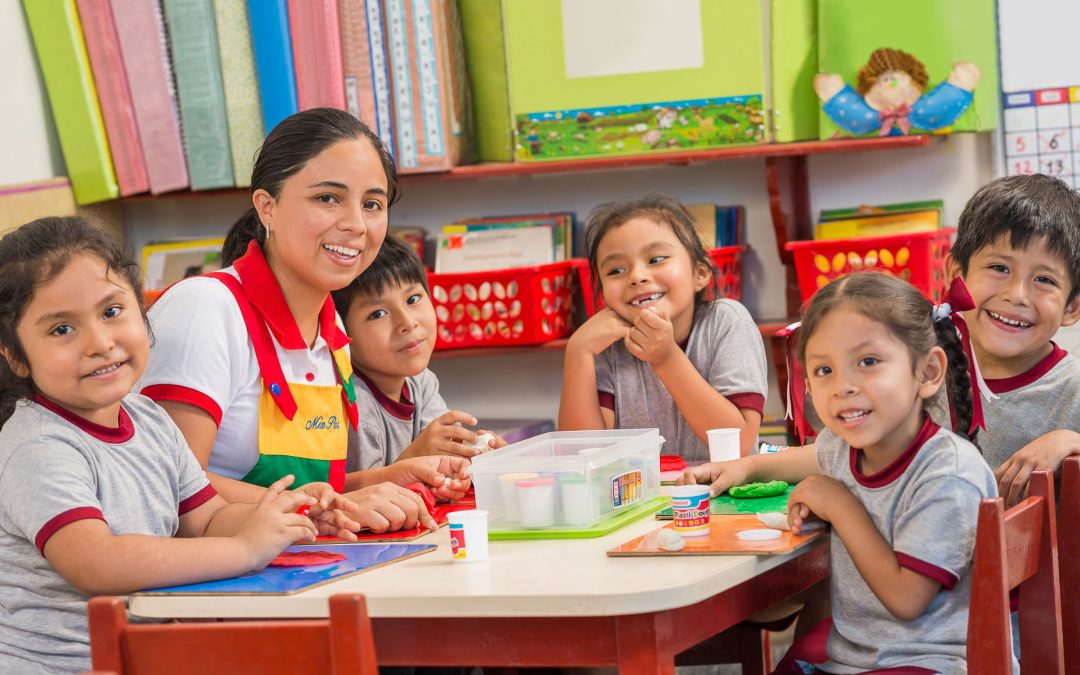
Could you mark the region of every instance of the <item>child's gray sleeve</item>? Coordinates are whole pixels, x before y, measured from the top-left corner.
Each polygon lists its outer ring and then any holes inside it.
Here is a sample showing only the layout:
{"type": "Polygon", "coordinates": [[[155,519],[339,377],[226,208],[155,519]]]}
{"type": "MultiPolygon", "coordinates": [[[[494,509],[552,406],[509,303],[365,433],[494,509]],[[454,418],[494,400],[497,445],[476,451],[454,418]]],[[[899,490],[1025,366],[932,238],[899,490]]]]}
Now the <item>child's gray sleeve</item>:
{"type": "Polygon", "coordinates": [[[767,366],[762,338],[756,324],[743,305],[732,301],[718,301],[717,319],[711,329],[705,333],[706,343],[701,346],[713,354],[706,373],[709,383],[720,393],[731,398],[737,407],[754,409],[761,413],[767,393],[767,366]]]}
{"type": "Polygon", "coordinates": [[[900,565],[921,573],[940,582],[949,590],[969,568],[973,554],[979,503],[986,496],[972,483],[957,476],[942,476],[920,483],[910,498],[902,501],[903,512],[896,514],[892,543],[900,565]]]}

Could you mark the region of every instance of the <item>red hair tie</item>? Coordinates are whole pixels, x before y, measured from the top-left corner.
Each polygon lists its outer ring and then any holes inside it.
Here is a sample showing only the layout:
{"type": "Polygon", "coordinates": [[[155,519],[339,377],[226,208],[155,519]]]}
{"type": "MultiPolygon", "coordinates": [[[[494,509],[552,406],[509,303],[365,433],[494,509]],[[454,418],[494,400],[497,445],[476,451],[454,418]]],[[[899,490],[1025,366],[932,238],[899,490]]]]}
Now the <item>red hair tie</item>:
{"type": "Polygon", "coordinates": [[[980,372],[975,358],[970,339],[970,331],[961,312],[974,309],[976,305],[962,278],[955,277],[941,302],[934,306],[932,316],[935,323],[945,318],[950,318],[960,338],[963,350],[968,362],[968,369],[971,382],[973,407],[972,421],[968,433],[972,434],[979,428],[986,429],[982,401],[983,391],[991,399],[998,398],[990,392],[980,372]]]}

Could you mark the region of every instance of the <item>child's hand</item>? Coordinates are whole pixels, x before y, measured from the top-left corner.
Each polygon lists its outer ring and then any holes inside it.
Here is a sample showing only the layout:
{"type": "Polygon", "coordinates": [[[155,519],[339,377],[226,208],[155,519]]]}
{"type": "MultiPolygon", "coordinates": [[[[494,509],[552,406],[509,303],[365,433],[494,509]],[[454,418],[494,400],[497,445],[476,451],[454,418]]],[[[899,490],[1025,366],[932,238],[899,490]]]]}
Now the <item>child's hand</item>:
{"type": "Polygon", "coordinates": [[[789,496],[789,508],[788,521],[792,531],[798,533],[800,527],[814,516],[823,521],[831,522],[838,509],[845,509],[854,497],[844,484],[827,476],[816,474],[807,477],[798,483],[789,496]]]}
{"type": "Polygon", "coordinates": [[[358,505],[337,492],[327,483],[316,482],[306,484],[295,490],[301,492],[318,500],[309,508],[308,515],[316,525],[319,535],[330,536],[351,540],[357,539],[353,533],[363,528],[355,519],[361,513],[358,505]]]}
{"type": "Polygon", "coordinates": [[[628,350],[633,356],[654,366],[661,364],[678,349],[674,339],[672,322],[650,306],[641,312],[624,340],[628,350]]]}
{"type": "Polygon", "coordinates": [[[300,507],[315,505],[315,498],[301,492],[285,490],[294,480],[294,476],[288,474],[268,487],[235,536],[244,544],[253,556],[252,569],[257,570],[264,567],[287,546],[297,541],[314,541],[317,531],[311,518],[296,512],[300,507]]]}
{"type": "Polygon", "coordinates": [[[749,482],[749,466],[746,459],[708,463],[688,469],[676,480],[677,485],[687,485],[710,484],[710,497],[714,497],[725,492],[731,487],[745,484],[749,482]]]}
{"type": "Polygon", "coordinates": [[[391,479],[395,484],[404,485],[420,482],[430,487],[438,500],[447,501],[462,498],[471,485],[469,474],[470,461],[462,457],[441,455],[401,459],[386,468],[391,474],[391,479]]]}
{"type": "Polygon", "coordinates": [[[572,333],[567,349],[575,348],[583,350],[597,356],[615,342],[626,337],[632,325],[608,307],[604,307],[572,333]]]}
{"type": "Polygon", "coordinates": [[[490,449],[496,449],[507,446],[508,444],[502,437],[489,430],[478,429],[476,434],[481,435],[485,433],[490,434],[493,438],[488,444],[490,449]]]}
{"type": "Polygon", "coordinates": [[[475,417],[462,411],[450,410],[432,421],[402,453],[398,461],[402,458],[413,458],[431,455],[454,455],[467,458],[480,454],[480,450],[464,443],[474,443],[478,435],[461,424],[475,425],[477,421],[475,417]]]}
{"type": "MultiPolygon", "coordinates": [[[[308,514],[315,524],[318,536],[330,536],[349,541],[357,541],[356,533],[364,528],[360,523],[352,518],[354,517],[341,508],[321,511],[316,515],[308,514]]],[[[352,508],[359,509],[354,503],[349,502],[352,508]]]]}
{"type": "Polygon", "coordinates": [[[1031,474],[1035,469],[1044,468],[1057,472],[1065,458],[1080,453],[1080,434],[1072,430],[1060,429],[1041,436],[1025,446],[1000,465],[994,472],[998,485],[999,495],[1006,501],[1006,507],[1010,507],[1021,501],[1024,497],[1031,474]]]}
{"type": "Polygon", "coordinates": [[[344,496],[356,503],[359,508],[359,514],[355,519],[360,525],[378,533],[412,528],[419,525],[430,530],[438,529],[438,525],[429,513],[420,496],[414,492],[390,483],[382,483],[348,493],[344,496]]]}

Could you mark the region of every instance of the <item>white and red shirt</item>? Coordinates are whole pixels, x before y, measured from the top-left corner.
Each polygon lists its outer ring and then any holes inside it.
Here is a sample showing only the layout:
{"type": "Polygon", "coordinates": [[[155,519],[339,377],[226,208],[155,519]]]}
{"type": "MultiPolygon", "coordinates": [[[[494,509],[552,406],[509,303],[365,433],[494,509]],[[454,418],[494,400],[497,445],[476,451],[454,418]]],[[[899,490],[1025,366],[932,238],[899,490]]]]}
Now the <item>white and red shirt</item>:
{"type": "Polygon", "coordinates": [[[829,661],[820,668],[829,673],[843,674],[903,666],[920,667],[945,674],[966,673],[966,642],[972,561],[979,503],[983,499],[998,496],[994,477],[975,445],[933,423],[928,417],[910,446],[889,467],[868,476],[859,469],[861,450],[853,448],[826,428],[816,440],[817,460],[821,473],[842,482],[863,505],[886,542],[892,548],[900,565],[940,583],[941,588],[922,616],[907,622],[896,619],[874,594],[856,568],[846,546],[834,529],[831,535],[831,584],[833,625],[828,642],[829,661]]]}
{"type": "MultiPolygon", "coordinates": [[[[159,298],[149,312],[154,341],[148,366],[135,388],[154,400],[184,402],[206,411],[219,426],[207,470],[237,480],[244,478],[258,460],[259,401],[263,386],[260,368],[242,314],[231,291],[219,280],[199,276],[176,283],[159,298]]],[[[261,252],[255,247],[224,271],[240,279],[254,308],[265,318],[285,380],[290,383],[330,386],[338,384],[332,352],[350,344],[329,294],[320,312],[318,335],[310,348],[300,331],[282,293],[277,280],[261,252]]]]}

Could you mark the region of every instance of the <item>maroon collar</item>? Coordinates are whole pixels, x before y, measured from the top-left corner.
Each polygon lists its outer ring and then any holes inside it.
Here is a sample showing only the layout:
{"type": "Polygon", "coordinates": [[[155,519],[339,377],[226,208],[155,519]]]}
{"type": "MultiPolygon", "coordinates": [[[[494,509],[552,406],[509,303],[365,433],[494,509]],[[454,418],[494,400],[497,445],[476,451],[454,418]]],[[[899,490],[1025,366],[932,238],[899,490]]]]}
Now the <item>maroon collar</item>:
{"type": "Polygon", "coordinates": [[[410,401],[407,382],[402,386],[402,401],[395,401],[384,394],[378,386],[369,378],[358,370],[354,370],[355,374],[363,381],[381,407],[392,416],[399,419],[408,421],[413,419],[417,405],[410,401]]]}
{"type": "Polygon", "coordinates": [[[114,428],[97,424],[77,415],[35,392],[31,397],[32,401],[63,418],[84,432],[101,441],[112,444],[118,444],[128,442],[134,435],[134,424],[121,403],[119,415],[119,425],[114,428]]]}
{"type": "Polygon", "coordinates": [[[864,475],[858,468],[858,460],[863,450],[849,447],[850,468],[854,478],[860,485],[870,488],[883,487],[891,483],[901,476],[913,460],[923,445],[936,434],[940,427],[932,421],[930,417],[926,416],[921,428],[907,449],[890,465],[872,475],[864,475]]]}
{"type": "Polygon", "coordinates": [[[1018,375],[1006,378],[994,379],[985,379],[986,383],[991,392],[995,394],[1007,393],[1033,383],[1040,379],[1056,366],[1069,353],[1051,340],[1052,351],[1027,371],[1018,375]]]}
{"type": "MultiPolygon", "coordinates": [[[[309,348],[285,299],[278,281],[257,242],[253,240],[249,245],[246,253],[234,262],[234,267],[249,300],[266,323],[274,337],[282,348],[292,350],[309,348]]],[[[319,333],[334,352],[350,343],[350,338],[337,326],[335,309],[331,297],[328,293],[319,314],[319,333]]]]}

